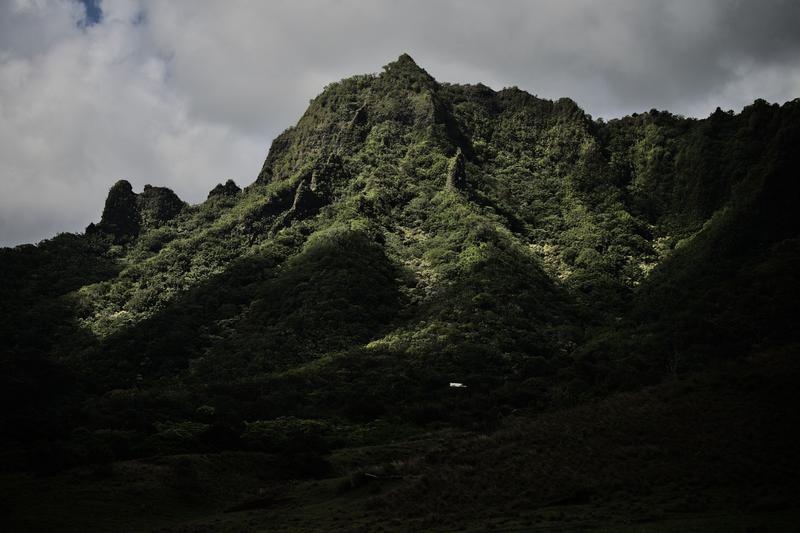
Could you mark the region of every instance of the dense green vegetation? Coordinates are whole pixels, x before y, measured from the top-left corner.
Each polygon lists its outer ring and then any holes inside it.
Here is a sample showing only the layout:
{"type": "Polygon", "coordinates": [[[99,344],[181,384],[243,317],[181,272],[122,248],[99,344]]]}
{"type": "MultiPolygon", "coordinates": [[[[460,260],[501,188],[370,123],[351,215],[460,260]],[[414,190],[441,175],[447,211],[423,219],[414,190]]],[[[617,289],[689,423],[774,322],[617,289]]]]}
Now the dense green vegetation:
{"type": "MultiPolygon", "coordinates": [[[[539,432],[559,433],[513,417],[569,412],[576,421],[613,414],[579,409],[607,396],[693,375],[796,346],[800,263],[799,190],[800,100],[779,106],[759,100],[738,114],[718,110],[705,120],[688,119],[657,110],[607,122],[590,118],[572,100],[544,101],[521,90],[438,83],[404,54],[378,75],[357,76],[327,86],[297,123],[274,140],[257,180],[242,190],[232,181],[216,186],[202,205],[186,205],[167,189],[148,186],[138,195],[125,180],[112,186],[100,221],[81,235],[63,234],[38,244],[0,250],[2,358],[0,369],[2,464],[5,470],[55,474],[71,468],[90,468],[103,477],[116,462],[194,453],[223,458],[251,454],[274,479],[331,478],[348,474],[342,453],[438,432],[447,440],[502,430],[493,439],[517,453],[539,432]],[[464,382],[467,389],[450,389],[449,382],[464,382]]],[[[535,469],[504,486],[498,479],[518,467],[492,457],[485,443],[471,441],[454,459],[403,466],[416,481],[396,492],[403,505],[449,483],[471,486],[457,461],[490,462],[471,495],[455,492],[468,501],[488,483],[498,501],[537,475],[535,469]]],[[[168,475],[177,490],[192,493],[199,487],[194,470],[177,461],[168,475]]],[[[573,479],[550,473],[553,490],[536,492],[541,504],[563,497],[573,479]]],[[[636,428],[597,438],[596,446],[615,447],[606,441],[636,428]]],[[[359,492],[363,472],[341,490],[359,492]]],[[[619,476],[627,491],[640,482],[619,476]]],[[[674,417],[652,406],[653,417],[674,417]]]]}

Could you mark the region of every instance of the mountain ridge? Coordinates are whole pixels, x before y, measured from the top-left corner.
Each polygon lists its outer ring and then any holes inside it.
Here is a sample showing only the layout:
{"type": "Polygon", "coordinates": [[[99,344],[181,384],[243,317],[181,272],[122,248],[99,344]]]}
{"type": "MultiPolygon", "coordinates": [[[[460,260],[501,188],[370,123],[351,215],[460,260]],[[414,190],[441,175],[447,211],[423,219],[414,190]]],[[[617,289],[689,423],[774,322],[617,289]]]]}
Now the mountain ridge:
{"type": "MultiPolygon", "coordinates": [[[[147,186],[138,196],[124,180],[112,187],[100,224],[87,227],[87,238],[99,241],[109,234],[126,265],[118,282],[84,287],[81,291],[93,293],[91,307],[109,309],[80,319],[100,339],[170,307],[172,299],[202,281],[225,271],[227,263],[276,247],[273,238],[292,243],[278,255],[301,253],[310,234],[325,228],[375,240],[414,287],[402,289],[418,310],[440,306],[444,324],[463,312],[477,320],[487,319],[472,303],[446,312],[454,295],[437,303],[425,294],[450,290],[476,275],[477,287],[490,281],[477,271],[491,265],[505,282],[515,278],[548,281],[533,292],[563,293],[555,307],[576,308],[595,317],[555,322],[545,327],[521,327],[519,343],[491,349],[522,354],[536,337],[542,351],[559,352],[558,344],[575,345],[585,333],[577,333],[606,314],[623,311],[635,290],[681,239],[692,239],[748,180],[746,168],[757,169],[761,134],[752,123],[797,113],[797,102],[778,107],[758,102],[737,116],[718,111],[705,120],[684,119],[657,111],[604,123],[592,120],[571,100],[546,101],[514,88],[495,91],[481,86],[439,84],[405,53],[378,75],[356,76],[328,85],[297,123],[274,140],[257,179],[240,192],[235,184],[217,187],[205,203],[188,207],[169,190],[147,186]],[[727,171],[707,159],[719,158],[735,130],[723,128],[736,122],[749,152],[727,171]],[[116,286],[131,295],[115,304],[108,290],[116,286]],[[711,174],[699,178],[696,168],[705,165],[711,174]]],[[[532,292],[519,317],[542,313],[532,292]]]]}
{"type": "MultiPolygon", "coordinates": [[[[463,479],[457,460],[471,460],[454,435],[490,435],[526,412],[537,420],[615,403],[653,385],[683,395],[680,383],[720,368],[745,368],[753,359],[780,360],[798,344],[792,317],[798,315],[800,240],[797,142],[800,138],[800,99],[778,106],[758,100],[737,115],[718,110],[706,119],[687,119],[657,110],[608,121],[594,120],[569,99],[543,100],[518,89],[439,83],[405,54],[378,74],[356,76],[328,85],[294,125],[275,138],[254,181],[241,189],[231,179],[214,187],[202,204],[186,205],[170,189],[148,186],[139,194],[124,179],[112,186],[100,221],[81,235],[61,235],[39,245],[0,250],[3,325],[3,432],[9,434],[8,457],[24,457],[25,467],[51,473],[82,465],[181,454],[265,453],[280,456],[291,472],[267,469],[266,476],[331,477],[326,457],[440,431],[459,452],[447,466],[463,479]],[[27,389],[41,392],[21,402],[27,389]]],[[[553,489],[553,501],[572,491],[560,486],[553,489]]],[[[402,495],[426,490],[416,480],[402,495]]],[[[450,470],[434,473],[440,485],[450,470]]]]}

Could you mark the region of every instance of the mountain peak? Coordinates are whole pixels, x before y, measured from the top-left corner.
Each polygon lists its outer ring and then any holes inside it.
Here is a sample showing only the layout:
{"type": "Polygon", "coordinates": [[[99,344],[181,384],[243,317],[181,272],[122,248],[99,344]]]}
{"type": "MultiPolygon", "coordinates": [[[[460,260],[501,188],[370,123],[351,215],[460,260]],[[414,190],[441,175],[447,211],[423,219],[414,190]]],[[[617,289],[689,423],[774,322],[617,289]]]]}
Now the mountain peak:
{"type": "Polygon", "coordinates": [[[121,179],[113,184],[107,196],[100,223],[96,226],[92,223],[86,230],[90,233],[100,230],[114,236],[115,240],[122,241],[138,235],[140,228],[140,219],[136,203],[137,195],[133,191],[131,183],[127,180],[121,179]]]}
{"type": "Polygon", "coordinates": [[[383,67],[386,74],[390,76],[396,76],[423,82],[428,85],[436,84],[435,79],[424,69],[418,65],[412,57],[408,53],[403,53],[394,61],[388,64],[383,67]]]}
{"type": "Polygon", "coordinates": [[[155,187],[151,185],[145,185],[142,193],[135,193],[129,180],[120,179],[110,188],[99,224],[90,224],[86,229],[87,233],[105,233],[113,236],[115,241],[124,242],[136,237],[142,230],[157,227],[175,217],[183,208],[185,204],[172,190],[165,187],[155,187]]]}
{"type": "Polygon", "coordinates": [[[208,194],[208,198],[217,197],[221,196],[226,197],[234,196],[240,192],[241,192],[241,188],[236,184],[234,180],[228,179],[224,185],[221,183],[215,186],[208,194]]]}
{"type": "Polygon", "coordinates": [[[406,53],[402,53],[397,60],[391,62],[385,66],[384,65],[384,70],[389,70],[400,69],[407,70],[420,71],[425,72],[416,62],[410,55],[406,53]]]}
{"type": "Polygon", "coordinates": [[[397,64],[413,66],[413,67],[420,68],[414,60],[410,55],[406,53],[402,53],[395,62],[397,64]]]}
{"type": "Polygon", "coordinates": [[[133,193],[132,186],[130,182],[124,179],[120,179],[111,186],[109,191],[109,195],[122,194],[127,195],[133,193]]]}

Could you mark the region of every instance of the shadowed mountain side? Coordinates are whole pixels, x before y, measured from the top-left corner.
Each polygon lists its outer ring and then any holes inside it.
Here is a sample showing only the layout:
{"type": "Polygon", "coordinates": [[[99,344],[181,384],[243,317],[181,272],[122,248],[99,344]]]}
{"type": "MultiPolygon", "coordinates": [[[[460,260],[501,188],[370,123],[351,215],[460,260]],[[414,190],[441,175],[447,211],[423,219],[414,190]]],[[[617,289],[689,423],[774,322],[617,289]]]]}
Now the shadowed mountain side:
{"type": "Polygon", "coordinates": [[[68,234],[61,234],[36,246],[31,245],[0,249],[0,278],[10,282],[0,284],[0,337],[2,341],[0,361],[0,434],[6,439],[30,444],[41,439],[50,439],[69,431],[85,393],[76,375],[79,371],[65,363],[62,357],[93,346],[97,340],[82,328],[75,316],[75,301],[70,293],[86,284],[114,278],[120,270],[118,264],[104,254],[107,244],[68,234]]]}
{"type": "Polygon", "coordinates": [[[258,374],[303,363],[329,350],[336,350],[355,342],[364,342],[380,332],[394,317],[399,307],[396,274],[381,248],[362,232],[332,228],[327,235],[309,239],[294,256],[289,247],[269,246],[258,254],[232,262],[225,272],[209,279],[173,301],[164,310],[105,339],[96,354],[85,354],[89,359],[111,365],[106,376],[117,376],[122,380],[108,386],[123,387],[134,385],[137,375],[148,380],[171,376],[193,364],[192,371],[212,380],[228,379],[232,377],[258,374]]]}
{"type": "Polygon", "coordinates": [[[762,346],[780,345],[797,340],[797,330],[791,325],[800,311],[800,243],[800,219],[794,211],[800,201],[799,158],[795,148],[800,142],[800,112],[795,106],[790,113],[772,119],[772,127],[777,133],[764,145],[763,155],[734,190],[728,207],[707,221],[700,232],[677,248],[636,291],[632,306],[621,327],[597,336],[578,351],[596,380],[602,380],[615,365],[610,359],[636,361],[623,379],[631,379],[634,366],[638,375],[661,368],[677,373],[704,366],[713,358],[727,359],[745,354],[762,346]],[[633,356],[637,352],[648,356],[633,356]]]}
{"type": "MultiPolygon", "coordinates": [[[[597,530],[633,532],[692,531],[728,531],[746,528],[789,532],[795,529],[800,456],[792,440],[784,438],[786,429],[797,425],[798,372],[793,349],[777,353],[766,353],[687,378],[553,413],[536,414],[522,410],[505,419],[498,431],[473,433],[442,430],[403,440],[383,438],[384,443],[338,450],[329,455],[328,479],[298,479],[297,463],[271,454],[234,452],[156,457],[115,463],[113,476],[78,474],[72,471],[43,478],[3,474],[0,493],[8,506],[5,522],[14,530],[58,529],[64,531],[148,530],[177,531],[206,529],[224,532],[260,528],[312,531],[352,531],[355,526],[368,530],[403,531],[435,531],[458,529],[469,531],[597,530]],[[39,498],[44,490],[52,499],[39,498]],[[140,513],[143,504],[152,512],[140,513]],[[130,490],[137,489],[133,503],[130,490]]],[[[353,364],[335,371],[363,377],[363,366],[353,364]]]]}
{"type": "MultiPolygon", "coordinates": [[[[800,398],[794,382],[799,376],[793,356],[797,346],[785,352],[766,354],[727,365],[711,373],[701,373],[683,382],[672,382],[633,393],[619,394],[602,401],[543,415],[509,417],[495,434],[449,440],[425,455],[398,463],[392,472],[405,481],[397,485],[378,480],[384,487],[369,504],[378,512],[408,521],[418,520],[414,529],[433,530],[455,523],[485,523],[493,517],[504,517],[509,526],[517,521],[522,530],[551,524],[556,529],[606,528],[628,531],[626,524],[637,523],[630,531],[714,530],[712,517],[729,516],[732,528],[748,520],[748,513],[793,509],[800,471],[800,453],[782,431],[800,421],[794,406],[800,398]],[[709,521],[705,526],[670,525],[670,520],[687,519],[695,515],[709,521]]],[[[788,518],[774,530],[789,531],[792,519],[788,518]]]]}
{"type": "Polygon", "coordinates": [[[73,234],[61,234],[51,239],[43,241],[36,246],[25,245],[14,248],[0,248],[0,276],[9,283],[0,284],[0,314],[4,317],[0,322],[0,335],[3,339],[3,350],[13,352],[18,350],[47,352],[55,343],[53,335],[62,319],[69,322],[69,313],[60,312],[68,303],[67,295],[85,285],[114,278],[120,271],[119,265],[106,254],[108,243],[89,239],[73,234]]]}
{"type": "MultiPolygon", "coordinates": [[[[113,389],[157,390],[161,383],[187,383],[185,394],[194,395],[206,385],[234,389],[260,406],[251,416],[312,412],[320,415],[365,417],[365,413],[408,413],[408,406],[422,402],[439,415],[418,415],[451,418],[453,414],[431,406],[442,401],[448,379],[470,376],[474,389],[489,392],[503,379],[526,380],[558,346],[567,347],[579,333],[569,327],[573,311],[566,297],[529,258],[521,255],[489,233],[473,241],[484,249],[468,272],[433,300],[407,307],[397,283],[416,284],[412,274],[391,263],[374,237],[360,231],[334,228],[304,243],[300,252],[285,260],[286,249],[235,261],[225,273],[214,277],[172,302],[166,309],[103,340],[95,350],[85,351],[72,365],[86,369],[85,378],[100,393],[113,389]],[[490,309],[498,298],[517,311],[513,322],[503,318],[508,312],[490,309]],[[365,374],[341,376],[334,370],[341,365],[361,367],[365,374]],[[417,316],[421,316],[428,329],[422,338],[415,334],[417,316]],[[494,279],[499,275],[519,280],[518,285],[504,285],[494,279]],[[538,318],[534,313],[545,305],[550,310],[538,318]],[[433,335],[449,339],[445,344],[432,341],[433,335]],[[294,381],[291,392],[281,383],[294,381]],[[370,350],[362,347],[371,340],[376,341],[370,350]],[[259,381],[259,393],[250,392],[259,381]],[[362,398],[373,397],[372,406],[362,398]],[[432,386],[433,397],[424,392],[432,386]]],[[[485,415],[486,405],[502,400],[488,400],[471,415],[476,421],[485,415]]],[[[569,363],[565,359],[543,364],[558,367],[569,363]]]]}

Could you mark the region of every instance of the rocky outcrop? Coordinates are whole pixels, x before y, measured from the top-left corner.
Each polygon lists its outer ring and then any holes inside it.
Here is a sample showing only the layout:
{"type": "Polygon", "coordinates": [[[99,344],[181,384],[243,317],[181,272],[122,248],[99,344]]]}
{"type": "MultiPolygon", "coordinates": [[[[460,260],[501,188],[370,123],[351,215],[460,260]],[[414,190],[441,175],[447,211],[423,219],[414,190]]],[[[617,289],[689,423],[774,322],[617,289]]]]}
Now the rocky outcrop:
{"type": "Polygon", "coordinates": [[[142,227],[147,229],[158,227],[171,220],[182,210],[185,204],[171,189],[163,187],[156,187],[149,185],[145,185],[143,192],[137,196],[137,206],[139,211],[142,227]]]}
{"type": "Polygon", "coordinates": [[[318,163],[312,172],[309,188],[318,198],[323,203],[328,203],[333,199],[336,189],[348,181],[348,175],[345,169],[342,159],[336,154],[331,154],[322,162],[318,163]]]}
{"type": "Polygon", "coordinates": [[[458,148],[456,154],[450,161],[448,167],[448,171],[446,185],[448,190],[462,190],[466,188],[466,177],[465,158],[460,148],[458,148]]]}
{"type": "Polygon", "coordinates": [[[322,204],[320,197],[312,190],[307,179],[303,179],[298,186],[295,193],[292,209],[296,215],[302,217],[310,215],[317,211],[322,204]]]}
{"type": "Polygon", "coordinates": [[[241,193],[241,189],[232,179],[228,179],[224,184],[218,184],[210,191],[208,195],[208,199],[215,197],[231,197],[236,196],[240,191],[241,193]]]}
{"type": "Polygon", "coordinates": [[[307,170],[300,179],[295,189],[291,207],[276,217],[271,229],[272,233],[288,226],[294,221],[314,216],[321,208],[329,204],[334,200],[337,189],[348,180],[348,176],[342,160],[338,155],[332,154],[323,161],[317,163],[314,168],[307,170]]]}
{"type": "Polygon", "coordinates": [[[112,236],[115,243],[124,243],[136,237],[142,230],[161,226],[175,217],[184,208],[185,204],[172,190],[162,187],[145,186],[141,194],[134,193],[131,184],[126,180],[119,180],[110,188],[105,204],[100,222],[96,224],[90,224],[86,229],[86,234],[104,234],[112,236]]]}
{"type": "Polygon", "coordinates": [[[256,180],[256,184],[265,184],[271,182],[275,175],[274,167],[278,159],[288,151],[292,145],[294,136],[295,128],[290,127],[275,138],[272,142],[266,158],[261,170],[256,180]]]}
{"type": "Polygon", "coordinates": [[[355,112],[347,127],[342,130],[340,139],[341,144],[353,146],[357,146],[365,140],[369,132],[369,115],[366,103],[363,103],[355,112]]]}
{"type": "Polygon", "coordinates": [[[368,118],[367,105],[363,103],[363,105],[359,107],[351,120],[350,125],[352,127],[357,127],[362,126],[367,124],[368,118]]]}
{"type": "Polygon", "coordinates": [[[269,232],[277,220],[281,220],[290,212],[295,192],[291,187],[285,187],[270,194],[263,203],[246,213],[241,220],[241,228],[244,234],[248,235],[252,243],[260,236],[269,232]]]}
{"type": "Polygon", "coordinates": [[[433,89],[438,85],[436,81],[427,71],[422,68],[407,54],[403,52],[396,61],[390,63],[383,67],[387,75],[386,83],[397,84],[401,86],[412,88],[416,90],[433,89]]]}
{"type": "Polygon", "coordinates": [[[104,207],[100,223],[89,225],[86,230],[87,234],[103,233],[111,235],[115,242],[123,242],[135,237],[140,232],[141,222],[137,202],[137,195],[133,192],[131,184],[125,180],[118,180],[110,189],[104,207]]]}

